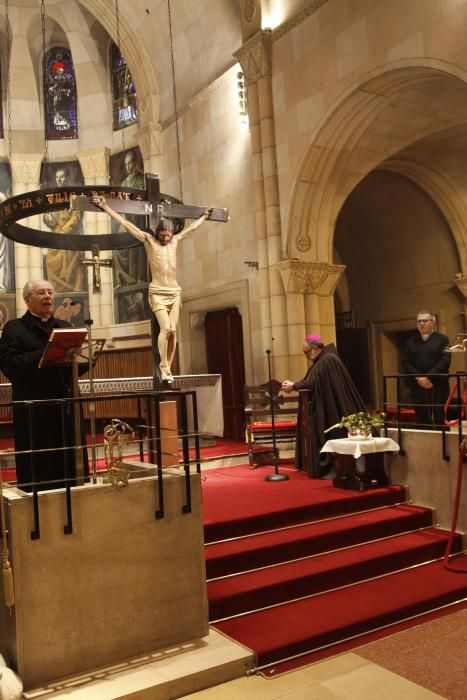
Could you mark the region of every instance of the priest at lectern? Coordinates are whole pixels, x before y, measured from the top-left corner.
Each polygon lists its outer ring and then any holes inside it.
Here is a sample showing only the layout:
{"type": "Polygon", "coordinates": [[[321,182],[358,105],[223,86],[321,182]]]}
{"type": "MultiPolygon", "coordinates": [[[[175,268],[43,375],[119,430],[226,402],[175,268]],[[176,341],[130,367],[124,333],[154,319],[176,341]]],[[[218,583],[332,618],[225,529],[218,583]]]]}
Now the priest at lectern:
{"type": "MultiPolygon", "coordinates": [[[[0,342],[0,368],[12,383],[12,398],[15,402],[73,398],[73,373],[71,360],[66,364],[47,365],[43,358],[44,352],[54,329],[72,329],[71,324],[53,317],[54,289],[46,279],[26,283],[22,295],[29,310],[20,318],[10,321],[4,326],[0,342]]],[[[83,458],[82,452],[72,448],[76,444],[74,410],[71,402],[60,402],[56,404],[16,404],[13,408],[13,426],[16,452],[34,450],[33,454],[16,454],[16,470],[18,487],[25,491],[32,491],[34,482],[39,490],[65,487],[67,477],[71,486],[77,473],[77,455],[81,454],[81,467],[83,474],[88,474],[87,460],[83,458]]],[[[79,372],[83,374],[88,368],[88,363],[79,364],[79,372]]]]}

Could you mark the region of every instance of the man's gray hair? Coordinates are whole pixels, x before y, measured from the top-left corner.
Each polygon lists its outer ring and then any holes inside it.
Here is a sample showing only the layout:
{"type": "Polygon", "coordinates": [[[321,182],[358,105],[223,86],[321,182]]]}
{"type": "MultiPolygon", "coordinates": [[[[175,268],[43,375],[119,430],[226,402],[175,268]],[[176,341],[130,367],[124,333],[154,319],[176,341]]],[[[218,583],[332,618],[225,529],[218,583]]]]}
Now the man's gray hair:
{"type": "Polygon", "coordinates": [[[436,320],[434,315],[429,311],[425,310],[422,310],[417,313],[417,318],[422,315],[430,317],[432,321],[434,321],[436,320]]]}
{"type": "Polygon", "coordinates": [[[33,282],[29,281],[24,285],[23,290],[23,297],[24,301],[27,301],[32,291],[33,282]]]}
{"type": "Polygon", "coordinates": [[[32,292],[33,288],[33,286],[39,283],[46,282],[49,284],[51,284],[46,280],[38,279],[40,280],[34,280],[26,282],[26,283],[23,288],[23,298],[26,303],[28,299],[32,292]]]}

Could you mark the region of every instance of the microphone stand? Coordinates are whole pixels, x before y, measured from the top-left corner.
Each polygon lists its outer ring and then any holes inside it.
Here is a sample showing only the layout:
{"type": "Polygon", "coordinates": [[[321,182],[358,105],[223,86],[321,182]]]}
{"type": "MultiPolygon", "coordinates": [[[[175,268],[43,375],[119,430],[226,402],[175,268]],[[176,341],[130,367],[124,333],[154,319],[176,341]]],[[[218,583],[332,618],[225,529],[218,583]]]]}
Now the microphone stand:
{"type": "Polygon", "coordinates": [[[88,344],[89,350],[88,354],[89,360],[89,395],[90,399],[89,404],[91,443],[92,483],[97,484],[97,471],[96,448],[96,410],[94,398],[95,397],[94,390],[93,352],[92,329],[93,321],[90,317],[84,320],[84,324],[88,331],[88,344]]]}
{"type": "Polygon", "coordinates": [[[289,476],[279,472],[278,463],[278,453],[276,445],[275,416],[274,410],[275,410],[272,384],[271,363],[271,350],[267,348],[266,352],[268,360],[269,391],[270,406],[271,412],[271,420],[273,444],[274,464],[274,473],[267,475],[264,480],[273,482],[289,480],[289,476]]]}

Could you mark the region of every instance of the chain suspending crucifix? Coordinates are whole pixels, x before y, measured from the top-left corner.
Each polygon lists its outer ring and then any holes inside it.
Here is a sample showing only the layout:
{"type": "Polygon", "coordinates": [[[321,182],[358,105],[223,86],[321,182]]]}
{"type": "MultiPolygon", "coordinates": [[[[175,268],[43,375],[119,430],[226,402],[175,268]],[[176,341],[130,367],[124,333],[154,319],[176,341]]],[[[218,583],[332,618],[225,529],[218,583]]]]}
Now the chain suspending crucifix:
{"type": "MultiPolygon", "coordinates": [[[[181,302],[181,290],[176,279],[176,252],[179,241],[198,228],[204,220],[228,221],[227,209],[218,209],[187,205],[174,201],[160,193],[159,180],[157,175],[147,174],[146,179],[146,199],[128,201],[116,199],[107,200],[103,194],[96,191],[91,198],[84,196],[72,196],[70,206],[81,211],[95,211],[101,209],[123,226],[130,234],[144,245],[148,259],[151,275],[149,287],[149,302],[157,324],[152,324],[155,372],[155,382],[162,382],[169,385],[173,382],[171,368],[176,346],[176,330],[181,302]],[[145,215],[147,224],[143,230],[122,216],[122,214],[145,215]],[[187,218],[196,220],[189,227],[183,228],[184,222],[187,218]]],[[[99,250],[93,252],[94,266],[94,276],[99,274],[99,250]]]]}

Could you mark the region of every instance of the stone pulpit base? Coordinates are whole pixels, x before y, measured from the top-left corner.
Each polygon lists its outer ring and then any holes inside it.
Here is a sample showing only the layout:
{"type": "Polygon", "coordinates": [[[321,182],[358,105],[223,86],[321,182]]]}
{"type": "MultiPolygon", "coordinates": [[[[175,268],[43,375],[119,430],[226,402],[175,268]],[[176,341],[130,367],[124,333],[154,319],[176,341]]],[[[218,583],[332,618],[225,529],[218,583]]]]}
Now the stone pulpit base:
{"type": "Polygon", "coordinates": [[[64,490],[39,493],[40,539],[30,539],[34,521],[32,497],[14,488],[4,489],[16,602],[11,612],[3,605],[3,590],[0,605],[0,652],[21,677],[26,690],[54,680],[207,635],[208,621],[201,508],[200,476],[191,474],[192,513],[184,513],[185,477],[182,469],[164,471],[164,518],[156,519],[155,514],[159,507],[156,475],[132,479],[128,487],[115,489],[109,485],[88,485],[72,489],[73,532],[64,535],[66,511],[64,490]]]}

